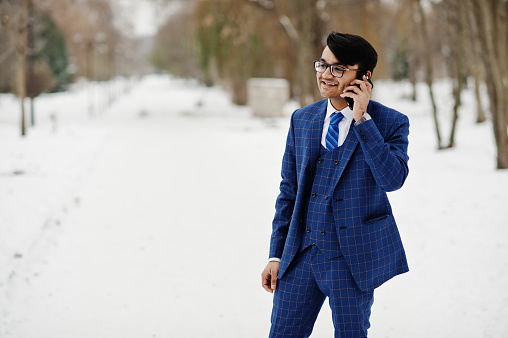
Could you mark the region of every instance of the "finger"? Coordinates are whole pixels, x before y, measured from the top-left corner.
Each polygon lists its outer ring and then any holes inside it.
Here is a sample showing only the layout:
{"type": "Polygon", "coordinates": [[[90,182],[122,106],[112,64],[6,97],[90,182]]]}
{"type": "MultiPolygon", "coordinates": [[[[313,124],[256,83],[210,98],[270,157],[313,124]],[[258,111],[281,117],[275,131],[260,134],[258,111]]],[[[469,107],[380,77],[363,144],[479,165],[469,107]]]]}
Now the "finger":
{"type": "Polygon", "coordinates": [[[368,80],[366,76],[364,74],[363,79],[364,77],[364,83],[363,81],[364,85],[365,83],[366,89],[370,91],[372,89],[372,85],[368,80]]]}
{"type": "Polygon", "coordinates": [[[273,292],[271,288],[271,275],[268,273],[263,272],[262,275],[262,287],[268,292],[273,292]]]}
{"type": "Polygon", "coordinates": [[[356,79],[350,84],[354,85],[358,85],[361,88],[358,88],[362,91],[368,90],[369,88],[369,83],[364,75],[363,77],[360,81],[360,79],[356,79]]]}
{"type": "Polygon", "coordinates": [[[271,290],[276,290],[277,284],[277,274],[272,274],[271,277],[271,290]]]}
{"type": "Polygon", "coordinates": [[[360,88],[354,83],[352,84],[351,84],[343,90],[345,91],[343,92],[352,92],[357,93],[355,92],[360,91],[360,88]]]}
{"type": "Polygon", "coordinates": [[[361,82],[360,86],[363,88],[367,89],[369,84],[368,81],[367,81],[365,76],[362,78],[365,79],[361,82]]]}
{"type": "Polygon", "coordinates": [[[363,79],[357,79],[353,80],[350,84],[350,86],[358,85],[363,86],[364,84],[365,88],[366,88],[370,87],[370,83],[369,83],[367,78],[364,74],[362,78],[363,79]]]}
{"type": "Polygon", "coordinates": [[[366,82],[365,81],[364,79],[354,79],[354,80],[350,82],[350,86],[360,85],[366,82]]]}
{"type": "Polygon", "coordinates": [[[271,288],[270,280],[266,280],[265,282],[264,280],[262,287],[268,292],[273,292],[271,288]]]}
{"type": "Polygon", "coordinates": [[[273,289],[272,291],[271,287],[269,280],[267,283],[263,285],[263,288],[268,292],[273,293],[273,289]]]}
{"type": "Polygon", "coordinates": [[[355,85],[354,86],[350,86],[346,87],[341,95],[341,97],[349,97],[354,98],[356,94],[361,94],[362,90],[355,85]]]}

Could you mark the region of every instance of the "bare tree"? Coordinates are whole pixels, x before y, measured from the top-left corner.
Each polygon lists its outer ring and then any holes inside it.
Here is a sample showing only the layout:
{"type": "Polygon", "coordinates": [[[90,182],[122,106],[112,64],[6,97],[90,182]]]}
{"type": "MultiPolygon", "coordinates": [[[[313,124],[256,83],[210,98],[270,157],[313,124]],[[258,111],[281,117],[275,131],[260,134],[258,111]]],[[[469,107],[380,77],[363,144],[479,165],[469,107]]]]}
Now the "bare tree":
{"type": "Polygon", "coordinates": [[[20,99],[21,109],[21,135],[24,136],[26,135],[26,130],[25,113],[24,100],[26,96],[26,70],[25,66],[26,56],[27,24],[27,18],[31,0],[21,0],[23,1],[18,21],[16,50],[17,58],[17,93],[20,99]]]}
{"type": "Polygon", "coordinates": [[[472,13],[481,46],[481,57],[485,66],[486,75],[485,79],[488,91],[494,131],[497,148],[497,169],[508,169],[508,81],[505,80],[508,78],[508,2],[501,0],[470,0],[472,5],[468,8],[472,13]]]}
{"type": "Polygon", "coordinates": [[[468,58],[467,37],[465,28],[466,16],[464,1],[444,0],[435,6],[434,12],[443,17],[443,21],[439,23],[441,27],[441,31],[446,32],[441,38],[445,52],[443,53],[445,58],[448,72],[453,84],[453,95],[454,103],[452,113],[451,129],[448,144],[443,148],[452,148],[455,144],[455,138],[457,127],[457,123],[459,116],[459,109],[462,103],[462,92],[466,84],[469,67],[467,67],[468,58]]]}
{"type": "Polygon", "coordinates": [[[323,6],[326,2],[315,0],[292,0],[291,2],[285,1],[249,0],[254,4],[267,11],[267,13],[280,23],[286,33],[292,44],[296,54],[297,76],[295,95],[300,98],[300,104],[304,106],[313,102],[316,96],[316,89],[313,81],[314,73],[310,65],[310,61],[321,52],[323,47],[322,39],[324,25],[322,13],[323,6]]]}
{"type": "Polygon", "coordinates": [[[423,40],[423,49],[425,69],[425,80],[427,84],[432,107],[433,111],[433,116],[436,135],[437,141],[437,148],[442,150],[441,140],[441,136],[438,118],[437,108],[432,87],[433,85],[433,75],[431,54],[430,41],[428,34],[426,16],[424,12],[421,0],[416,0],[418,11],[420,18],[421,29],[423,40]]]}
{"type": "MultiPolygon", "coordinates": [[[[486,115],[482,103],[482,98],[480,90],[480,87],[484,79],[484,66],[482,63],[480,38],[477,25],[475,24],[467,24],[466,27],[470,43],[469,55],[470,59],[470,71],[474,80],[474,89],[476,100],[477,118],[476,123],[483,123],[486,119],[486,115]]],[[[466,1],[462,4],[465,8],[466,22],[475,23],[474,13],[471,1],[466,1]]]]}
{"type": "Polygon", "coordinates": [[[35,69],[34,71],[35,63],[35,11],[34,7],[33,0],[29,0],[28,9],[28,15],[26,29],[27,29],[26,54],[26,93],[30,100],[30,118],[31,126],[35,126],[35,118],[34,103],[35,93],[28,88],[29,84],[35,82],[35,69]]]}
{"type": "Polygon", "coordinates": [[[26,133],[25,113],[24,100],[26,96],[26,71],[25,67],[26,53],[27,27],[27,20],[28,12],[31,0],[23,0],[22,2],[4,1],[0,2],[0,18],[7,45],[6,49],[0,50],[0,64],[7,62],[13,56],[15,56],[15,90],[20,99],[21,112],[20,127],[21,135],[25,137],[26,133]]]}

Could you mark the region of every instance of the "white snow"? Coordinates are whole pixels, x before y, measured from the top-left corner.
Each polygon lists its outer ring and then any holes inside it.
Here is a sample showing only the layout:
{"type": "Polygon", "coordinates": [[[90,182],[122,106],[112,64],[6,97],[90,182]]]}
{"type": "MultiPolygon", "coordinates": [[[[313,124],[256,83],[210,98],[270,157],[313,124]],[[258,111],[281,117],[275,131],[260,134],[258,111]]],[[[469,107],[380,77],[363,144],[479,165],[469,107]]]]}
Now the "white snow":
{"type": "MultiPolygon", "coordinates": [[[[296,104],[287,104],[285,117],[266,119],[253,118],[249,108],[232,105],[227,94],[217,88],[204,88],[195,82],[151,75],[136,83],[119,80],[109,85],[76,86],[70,92],[44,95],[36,100],[37,126],[29,129],[27,138],[18,137],[19,101],[10,95],[0,95],[0,337],[24,338],[267,337],[272,297],[260,287],[260,274],[266,263],[275,199],[278,192],[280,165],[291,111],[296,104]],[[108,106],[109,97],[118,97],[108,106]]],[[[495,170],[496,156],[491,123],[475,124],[475,101],[470,90],[465,93],[457,133],[456,148],[437,151],[426,86],[419,85],[419,101],[415,103],[403,98],[409,94],[408,85],[377,81],[373,98],[406,113],[411,120],[410,149],[410,175],[404,187],[390,196],[408,256],[411,271],[386,283],[375,291],[370,338],[508,337],[508,265],[507,224],[503,211],[508,204],[508,171],[495,170]]],[[[445,80],[435,86],[446,140],[452,104],[450,84],[445,80]]],[[[332,337],[333,333],[328,306],[324,305],[312,337],[332,337]]]]}

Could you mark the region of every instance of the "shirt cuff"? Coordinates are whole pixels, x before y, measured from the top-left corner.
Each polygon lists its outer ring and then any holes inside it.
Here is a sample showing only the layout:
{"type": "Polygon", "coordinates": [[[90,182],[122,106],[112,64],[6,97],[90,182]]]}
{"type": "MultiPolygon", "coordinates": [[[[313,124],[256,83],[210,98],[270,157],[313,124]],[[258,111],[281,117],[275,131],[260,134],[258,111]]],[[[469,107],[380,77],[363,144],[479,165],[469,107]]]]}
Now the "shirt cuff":
{"type": "Polygon", "coordinates": [[[281,259],[280,258],[272,257],[271,259],[270,257],[268,261],[270,262],[274,261],[277,262],[281,262],[281,259]]]}
{"type": "Polygon", "coordinates": [[[362,123],[371,119],[371,117],[366,111],[361,118],[354,123],[355,126],[357,126],[362,123]]]}

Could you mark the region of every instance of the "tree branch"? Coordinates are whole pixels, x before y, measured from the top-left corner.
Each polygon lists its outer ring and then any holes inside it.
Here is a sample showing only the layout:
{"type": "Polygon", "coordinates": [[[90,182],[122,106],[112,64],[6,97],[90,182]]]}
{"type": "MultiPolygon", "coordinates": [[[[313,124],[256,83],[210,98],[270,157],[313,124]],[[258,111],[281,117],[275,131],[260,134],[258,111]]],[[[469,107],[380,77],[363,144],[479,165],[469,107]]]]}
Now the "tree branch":
{"type": "Polygon", "coordinates": [[[265,10],[273,11],[274,14],[294,45],[298,43],[300,39],[297,31],[292,23],[290,18],[286,15],[277,13],[274,2],[269,0],[248,0],[252,3],[265,10]]]}
{"type": "Polygon", "coordinates": [[[279,21],[294,44],[297,44],[300,38],[298,33],[288,16],[284,15],[283,15],[279,17],[279,21]]]}
{"type": "Polygon", "coordinates": [[[272,1],[268,0],[248,0],[251,2],[266,10],[271,10],[275,8],[275,4],[272,1]]]}

